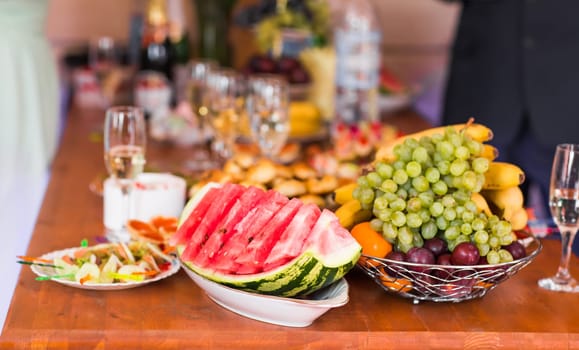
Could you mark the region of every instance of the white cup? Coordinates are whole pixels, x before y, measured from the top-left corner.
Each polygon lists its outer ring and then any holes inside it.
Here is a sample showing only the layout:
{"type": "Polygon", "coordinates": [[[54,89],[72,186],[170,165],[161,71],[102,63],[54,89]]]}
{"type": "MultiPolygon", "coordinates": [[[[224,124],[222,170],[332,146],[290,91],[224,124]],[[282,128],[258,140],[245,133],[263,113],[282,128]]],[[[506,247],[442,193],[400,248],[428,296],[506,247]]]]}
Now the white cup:
{"type": "MultiPolygon", "coordinates": [[[[147,221],[156,216],[168,216],[179,217],[184,207],[186,196],[186,181],[182,178],[171,174],[163,173],[143,173],[135,180],[131,195],[130,212],[130,218],[143,221],[147,221]]],[[[125,211],[122,195],[120,188],[114,179],[109,178],[104,181],[103,202],[104,227],[113,230],[121,229],[123,225],[124,209],[125,211]]]]}

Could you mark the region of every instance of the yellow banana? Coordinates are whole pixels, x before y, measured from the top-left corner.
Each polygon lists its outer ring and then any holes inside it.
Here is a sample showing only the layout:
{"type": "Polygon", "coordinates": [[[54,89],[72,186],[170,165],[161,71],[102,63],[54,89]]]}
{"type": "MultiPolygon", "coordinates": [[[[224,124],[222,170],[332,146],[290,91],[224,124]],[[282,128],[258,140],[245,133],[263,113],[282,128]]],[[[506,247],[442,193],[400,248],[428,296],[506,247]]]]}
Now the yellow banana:
{"type": "Polygon", "coordinates": [[[499,152],[497,148],[489,144],[483,144],[483,148],[480,157],[483,157],[488,159],[491,161],[495,160],[498,156],[499,152]]]}
{"type": "Polygon", "coordinates": [[[359,201],[355,199],[352,199],[339,207],[335,212],[335,213],[338,218],[341,225],[345,228],[349,229],[359,222],[365,221],[371,219],[372,213],[368,210],[363,210],[359,201]]]}
{"type": "Polygon", "coordinates": [[[483,189],[494,189],[492,190],[504,189],[522,184],[525,179],[525,172],[519,167],[511,163],[494,161],[490,162],[488,171],[485,174],[485,181],[483,185],[483,189]]]}
{"type": "Polygon", "coordinates": [[[465,134],[477,141],[484,142],[491,140],[493,137],[493,133],[491,129],[484,125],[476,123],[472,123],[463,123],[430,128],[425,130],[400,137],[380,147],[377,151],[375,159],[377,161],[385,160],[386,161],[391,161],[394,157],[393,150],[396,145],[401,144],[408,138],[412,138],[419,139],[424,136],[431,136],[435,134],[444,134],[446,128],[451,127],[455,128],[458,132],[464,129],[465,134]]]}
{"type": "Polygon", "coordinates": [[[492,213],[486,200],[479,192],[472,192],[471,194],[471,198],[475,203],[477,207],[479,213],[483,212],[489,216],[493,214],[492,213]]]}
{"type": "Polygon", "coordinates": [[[353,182],[341,186],[339,187],[335,190],[333,195],[334,201],[338,204],[342,205],[353,199],[353,192],[356,187],[357,187],[357,183],[353,182]]]}
{"type": "Polygon", "coordinates": [[[524,207],[524,196],[519,186],[512,186],[504,189],[494,190],[483,190],[481,193],[484,198],[498,209],[497,215],[502,216],[506,220],[510,221],[516,211],[524,207]]]}
{"type": "Polygon", "coordinates": [[[528,215],[527,210],[523,207],[516,209],[512,214],[511,217],[507,219],[511,224],[513,230],[515,231],[522,230],[527,226],[528,220],[528,215]]]}

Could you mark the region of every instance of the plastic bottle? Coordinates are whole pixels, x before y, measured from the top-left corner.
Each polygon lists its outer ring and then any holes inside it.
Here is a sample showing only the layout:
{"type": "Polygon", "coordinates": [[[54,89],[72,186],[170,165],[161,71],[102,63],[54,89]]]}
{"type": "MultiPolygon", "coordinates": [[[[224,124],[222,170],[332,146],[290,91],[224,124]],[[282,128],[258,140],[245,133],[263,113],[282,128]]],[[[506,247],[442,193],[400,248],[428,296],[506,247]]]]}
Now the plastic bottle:
{"type": "Polygon", "coordinates": [[[359,152],[368,150],[368,139],[373,137],[369,133],[374,130],[378,121],[378,92],[380,57],[381,33],[372,3],[368,0],[351,0],[342,2],[334,28],[334,44],[336,52],[336,83],[335,106],[335,118],[332,132],[337,153],[340,158],[350,158],[364,155],[359,152]]]}

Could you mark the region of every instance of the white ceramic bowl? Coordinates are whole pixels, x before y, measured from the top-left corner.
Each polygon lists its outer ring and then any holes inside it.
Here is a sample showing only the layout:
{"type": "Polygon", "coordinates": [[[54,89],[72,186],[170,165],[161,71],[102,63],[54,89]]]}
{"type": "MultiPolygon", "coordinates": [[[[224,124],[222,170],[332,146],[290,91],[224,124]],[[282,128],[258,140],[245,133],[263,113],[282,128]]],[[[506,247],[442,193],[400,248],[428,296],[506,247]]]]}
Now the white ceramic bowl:
{"type": "Polygon", "coordinates": [[[349,301],[348,293],[349,287],[347,281],[343,278],[303,299],[295,298],[287,298],[264,295],[237,290],[211,281],[204,278],[189,269],[183,263],[183,268],[191,279],[215,302],[225,308],[240,315],[263,322],[292,327],[307,327],[315,320],[332,308],[343,306],[349,301]]]}

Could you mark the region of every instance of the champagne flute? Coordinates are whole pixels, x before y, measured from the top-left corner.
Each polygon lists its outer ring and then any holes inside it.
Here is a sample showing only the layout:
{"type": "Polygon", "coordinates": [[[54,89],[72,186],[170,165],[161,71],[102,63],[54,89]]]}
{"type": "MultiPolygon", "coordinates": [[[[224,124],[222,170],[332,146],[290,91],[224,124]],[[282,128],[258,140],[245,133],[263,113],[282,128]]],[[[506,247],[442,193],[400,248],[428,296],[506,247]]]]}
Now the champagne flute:
{"type": "Polygon", "coordinates": [[[279,76],[263,74],[250,77],[248,84],[247,103],[246,103],[252,137],[257,144],[263,156],[267,157],[274,160],[286,143],[289,135],[289,86],[285,79],[279,76]]]}
{"type": "Polygon", "coordinates": [[[571,275],[568,269],[571,253],[571,248],[577,231],[579,227],[579,144],[559,144],[556,148],[551,174],[549,203],[552,216],[559,229],[562,243],[562,252],[559,265],[558,270],[555,276],[548,278],[540,279],[537,284],[542,288],[549,290],[563,292],[579,292],[579,287],[576,281],[571,275]]]}
{"type": "Polygon", "coordinates": [[[208,98],[208,112],[209,120],[213,130],[214,136],[212,148],[222,159],[227,159],[232,156],[236,140],[238,136],[240,118],[243,111],[244,85],[242,75],[231,69],[227,68],[223,68],[212,72],[208,79],[208,86],[207,90],[208,98]]]}
{"type": "Polygon", "coordinates": [[[143,170],[145,163],[146,135],[146,128],[143,110],[132,106],[115,106],[107,109],[104,128],[104,154],[105,164],[108,172],[116,181],[121,191],[125,209],[122,222],[123,226],[118,230],[109,230],[107,234],[108,241],[128,241],[130,237],[126,224],[131,214],[131,196],[133,184],[135,179],[143,170]]]}

